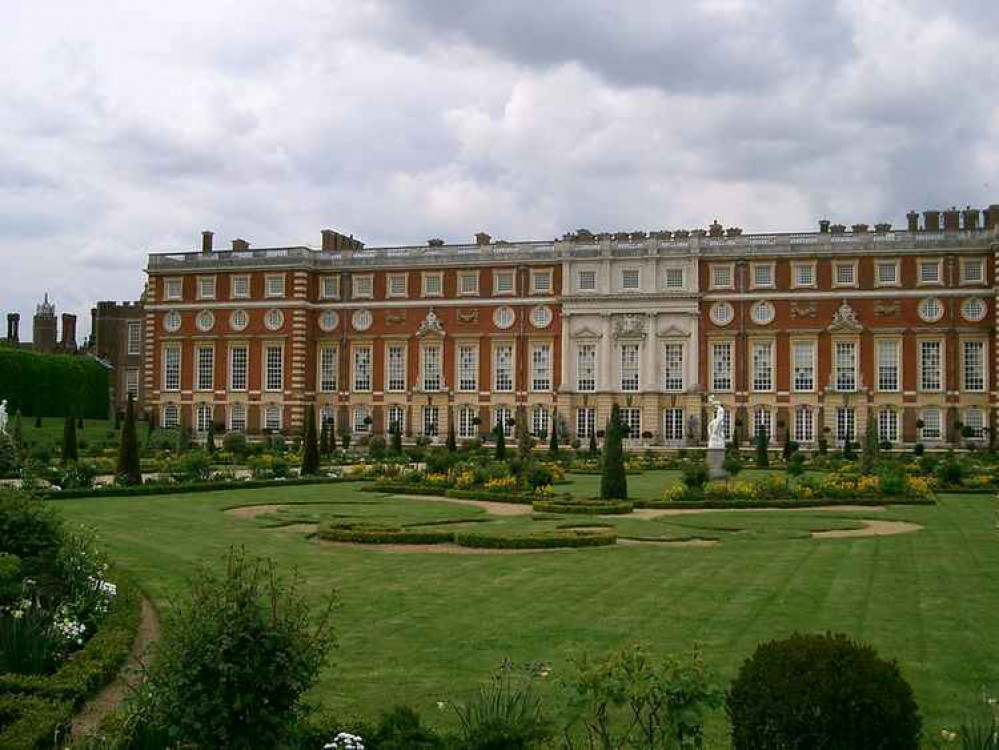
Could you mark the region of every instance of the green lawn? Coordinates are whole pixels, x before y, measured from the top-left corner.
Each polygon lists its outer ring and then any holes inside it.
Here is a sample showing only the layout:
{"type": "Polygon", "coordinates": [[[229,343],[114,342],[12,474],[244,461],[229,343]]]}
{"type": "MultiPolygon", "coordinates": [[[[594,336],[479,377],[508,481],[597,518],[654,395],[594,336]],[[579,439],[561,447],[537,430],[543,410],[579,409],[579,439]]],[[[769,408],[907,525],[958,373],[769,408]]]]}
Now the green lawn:
{"type": "MultiPolygon", "coordinates": [[[[33,417],[22,417],[23,438],[27,446],[47,444],[57,455],[61,449],[65,422],[63,417],[47,417],[43,418],[41,427],[37,427],[33,417]]],[[[117,437],[114,420],[85,419],[83,428],[77,428],[77,443],[82,443],[81,454],[87,454],[105,447],[115,442],[117,437]]],[[[148,431],[146,422],[137,422],[137,432],[140,443],[144,443],[148,431]]],[[[8,429],[13,429],[12,418],[8,429]]]]}
{"type": "MultiPolygon", "coordinates": [[[[448,521],[501,530],[552,527],[582,519],[496,518],[473,506],[386,497],[359,491],[359,485],[343,484],[138,498],[81,499],[56,503],[70,520],[96,525],[113,556],[137,576],[162,608],[185,591],[185,582],[198,560],[219,560],[228,545],[239,545],[301,571],[307,594],[316,599],[336,587],[342,603],[337,618],[341,646],[315,693],[328,709],[370,716],[397,702],[410,702],[435,721],[444,720],[433,704],[442,697],[461,697],[505,658],[550,660],[559,674],[572,650],[605,651],[637,640],[663,652],[684,653],[696,642],[703,644],[705,660],[727,681],[759,641],[798,631],[846,631],[898,660],[915,689],[930,732],[956,723],[979,697],[983,686],[999,688],[999,634],[995,614],[999,600],[999,554],[994,501],[988,496],[943,496],[938,507],[904,507],[886,511],[701,513],[644,520],[631,517],[610,519],[623,536],[656,539],[711,538],[721,542],[713,548],[684,548],[649,545],[502,555],[427,554],[320,545],[300,533],[274,526],[315,522],[327,517],[393,520],[412,526],[448,521]],[[864,539],[810,539],[810,531],[861,526],[862,519],[908,520],[926,527],[917,533],[864,539]],[[267,503],[296,504],[295,508],[249,520],[221,512],[228,507],[267,503]]],[[[675,472],[650,472],[629,478],[635,496],[659,491],[675,472]]],[[[724,716],[718,713],[711,725],[711,747],[726,747],[724,716]]],[[[574,478],[577,488],[597,477],[574,478]]]]}

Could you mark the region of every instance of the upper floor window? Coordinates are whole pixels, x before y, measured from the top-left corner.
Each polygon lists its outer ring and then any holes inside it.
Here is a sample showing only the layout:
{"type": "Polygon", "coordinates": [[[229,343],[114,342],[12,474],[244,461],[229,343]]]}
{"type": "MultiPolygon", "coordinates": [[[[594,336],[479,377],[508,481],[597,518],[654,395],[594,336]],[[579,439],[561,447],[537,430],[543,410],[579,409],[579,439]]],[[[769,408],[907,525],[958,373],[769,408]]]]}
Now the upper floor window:
{"type": "Polygon", "coordinates": [[[942,261],[938,259],[929,260],[923,259],[918,261],[918,280],[920,284],[940,284],[942,280],[942,261]]]}
{"type": "Polygon", "coordinates": [[[815,263],[794,263],[792,266],[792,284],[795,288],[802,287],[814,287],[816,283],[815,272],[815,263]]]}
{"type": "Polygon", "coordinates": [[[127,325],[127,355],[136,355],[141,354],[141,321],[129,321],[127,325]]]}
{"type": "Polygon", "coordinates": [[[857,270],[855,261],[838,261],[834,263],[833,281],[835,286],[855,286],[857,283],[857,270]]]}
{"type": "Polygon", "coordinates": [[[877,368],[877,391],[894,392],[899,390],[900,384],[900,340],[878,340],[876,344],[877,368]]]}
{"type": "Polygon", "coordinates": [[[640,275],[640,269],[623,269],[621,273],[621,289],[628,291],[635,291],[640,289],[641,278],[640,275]]]}
{"type": "Polygon", "coordinates": [[[943,377],[943,343],[938,340],[925,340],[920,342],[919,356],[919,389],[925,391],[942,391],[943,377]]]}
{"type": "Polygon", "coordinates": [[[980,258],[961,258],[961,284],[982,284],[985,280],[985,270],[984,259],[980,258]]]}
{"type": "Polygon", "coordinates": [[[510,295],[514,293],[514,271],[494,271],[494,294],[499,295],[510,295]]]}
{"type": "Polygon", "coordinates": [[[729,341],[711,343],[711,390],[716,391],[731,391],[733,387],[733,343],[729,341]]]}
{"type": "Polygon", "coordinates": [[[578,274],[578,291],[592,291],[596,290],[596,270],[580,270],[578,274]]]}
{"type": "Polygon", "coordinates": [[[235,299],[244,299],[250,297],[250,277],[247,275],[236,275],[231,277],[231,296],[235,299]]]}
{"type": "Polygon", "coordinates": [[[340,277],[337,275],[327,275],[320,277],[320,297],[324,299],[337,299],[340,295],[340,277]]]}
{"type": "Polygon", "coordinates": [[[372,387],[372,366],[371,347],[367,346],[359,346],[354,349],[353,354],[353,391],[362,392],[370,391],[372,387]]]}
{"type": "Polygon", "coordinates": [[[264,390],[269,391],[281,391],[283,388],[283,347],[280,345],[269,345],[264,347],[264,390]]]}
{"type": "Polygon", "coordinates": [[[495,346],[494,353],[494,362],[493,366],[494,372],[494,390],[498,392],[513,392],[513,347],[507,344],[503,344],[495,346]]]}
{"type": "Polygon", "coordinates": [[[458,275],[458,290],[460,295],[469,296],[473,296],[479,293],[479,271],[473,271],[471,272],[460,272],[458,275]]]}
{"type": "Polygon", "coordinates": [[[325,393],[335,392],[337,387],[337,371],[338,365],[337,348],[329,345],[322,345],[319,349],[318,391],[325,393]]]}
{"type": "Polygon", "coordinates": [[[664,271],[664,285],[666,289],[682,289],[684,286],[684,269],[681,267],[676,267],[674,268],[666,268],[664,271]]]}
{"type": "Polygon", "coordinates": [[[387,297],[402,298],[407,296],[407,275],[403,273],[399,274],[389,274],[387,277],[387,297]]]}
{"type": "Polygon", "coordinates": [[[579,344],[577,350],[576,390],[580,392],[594,392],[596,389],[596,344],[579,344]]]}
{"type": "Polygon", "coordinates": [[[266,296],[270,298],[276,298],[285,296],[285,278],[284,274],[275,274],[265,276],[265,284],[266,296]]]}
{"type": "Polygon", "coordinates": [[[436,392],[442,389],[441,364],[442,354],[441,345],[433,344],[424,346],[422,351],[423,357],[422,366],[423,364],[422,382],[423,390],[427,392],[436,392]]]}
{"type": "Polygon", "coordinates": [[[552,278],[552,271],[550,270],[536,270],[531,272],[531,290],[532,294],[548,294],[552,292],[553,285],[552,278]]]}
{"type": "Polygon", "coordinates": [[[208,277],[198,277],[197,289],[198,291],[198,299],[214,299],[216,283],[215,277],[212,276],[208,277]]]}
{"type": "Polygon", "coordinates": [[[400,344],[389,345],[387,349],[386,365],[387,369],[386,380],[386,390],[392,392],[401,392],[405,390],[406,386],[406,350],[404,345],[400,344]]]}
{"type": "Polygon", "coordinates": [[[165,300],[180,300],[182,297],[182,287],[183,289],[182,279],[178,278],[168,278],[163,280],[163,291],[165,300]]]}
{"type": "Polygon", "coordinates": [[[463,344],[458,347],[458,390],[464,392],[474,392],[478,390],[478,347],[473,344],[463,344]]]}
{"type": "Polygon", "coordinates": [[[855,391],[857,386],[857,342],[846,342],[840,341],[835,343],[835,359],[834,363],[835,369],[835,390],[842,392],[855,391]]]}
{"type": "Polygon", "coordinates": [[[966,340],[962,344],[963,354],[962,382],[963,390],[973,392],[984,392],[986,381],[985,374],[986,370],[985,363],[985,340],[966,340]]]}
{"type": "Polygon", "coordinates": [[[663,377],[662,386],[664,391],[682,391],[684,387],[684,344],[680,342],[666,342],[663,349],[663,377]]]}
{"type": "Polygon", "coordinates": [[[423,287],[423,296],[428,297],[438,297],[443,295],[443,272],[424,272],[422,277],[423,287]]]}
{"type": "Polygon", "coordinates": [[[894,286],[899,284],[899,265],[897,260],[892,260],[886,261],[880,260],[875,262],[875,284],[878,286],[894,286]]]}
{"type": "Polygon", "coordinates": [[[368,299],[373,297],[373,276],[369,274],[353,276],[353,292],[352,297],[355,299],[368,299]]]}
{"type": "Polygon", "coordinates": [[[757,342],[752,344],[752,391],[772,391],[774,386],[773,377],[773,342],[757,342]]]}
{"type": "Polygon", "coordinates": [[[732,264],[711,264],[710,271],[711,276],[710,283],[712,289],[729,289],[734,287],[734,268],[732,264]]]}
{"type": "Polygon", "coordinates": [[[754,288],[770,288],[774,286],[774,263],[754,263],[752,266],[752,284],[754,288]]]}
{"type": "Polygon", "coordinates": [[[248,384],[248,364],[249,350],[247,345],[235,345],[229,348],[229,388],[233,391],[246,391],[248,384]]]}
{"type": "Polygon", "coordinates": [[[181,384],[181,350],[179,346],[175,345],[171,345],[163,348],[163,389],[167,391],[179,391],[181,384]]]}
{"type": "Polygon", "coordinates": [[[531,353],[531,391],[547,391],[551,389],[551,344],[544,343],[533,346],[531,353]]]}
{"type": "Polygon", "coordinates": [[[793,387],[796,392],[809,392],[815,390],[815,342],[795,342],[792,347],[793,365],[793,387]]]}
{"type": "Polygon", "coordinates": [[[621,391],[626,392],[635,392],[639,391],[640,383],[640,346],[637,344],[622,344],[620,348],[621,350],[621,362],[620,383],[621,391]]]}
{"type": "Polygon", "coordinates": [[[200,346],[196,348],[196,356],[195,389],[201,391],[210,391],[214,386],[214,348],[210,345],[205,346],[200,346]]]}

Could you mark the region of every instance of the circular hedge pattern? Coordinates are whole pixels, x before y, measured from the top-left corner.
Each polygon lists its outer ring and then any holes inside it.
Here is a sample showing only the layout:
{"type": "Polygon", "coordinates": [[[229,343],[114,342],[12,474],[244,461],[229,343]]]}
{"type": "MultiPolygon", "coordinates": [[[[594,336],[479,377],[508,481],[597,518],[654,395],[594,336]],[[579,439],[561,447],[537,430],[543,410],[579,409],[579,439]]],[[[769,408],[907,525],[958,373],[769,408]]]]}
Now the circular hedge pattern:
{"type": "Polygon", "coordinates": [[[567,514],[627,514],[632,512],[633,504],[629,501],[603,500],[538,500],[533,503],[533,511],[540,512],[567,514]]]}
{"type": "Polygon", "coordinates": [[[317,531],[319,538],[329,541],[369,544],[431,544],[454,542],[454,532],[442,530],[410,529],[392,525],[358,522],[338,522],[321,525],[317,531]]]}
{"type": "Polygon", "coordinates": [[[590,547],[615,545],[617,541],[617,530],[611,527],[558,529],[517,534],[502,534],[468,531],[455,533],[454,538],[456,543],[461,546],[475,548],[506,549],[542,549],[590,547]]]}

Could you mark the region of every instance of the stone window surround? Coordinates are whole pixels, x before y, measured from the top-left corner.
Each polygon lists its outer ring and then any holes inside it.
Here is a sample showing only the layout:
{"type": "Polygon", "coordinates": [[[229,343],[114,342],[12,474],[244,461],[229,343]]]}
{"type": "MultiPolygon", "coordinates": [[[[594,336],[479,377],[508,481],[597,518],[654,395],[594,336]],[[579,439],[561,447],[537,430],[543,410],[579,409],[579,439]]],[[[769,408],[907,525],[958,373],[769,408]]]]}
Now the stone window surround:
{"type": "Polygon", "coordinates": [[[773,261],[764,261],[760,262],[750,262],[749,285],[750,289],[771,289],[776,287],[776,263],[773,261]],[[757,270],[763,268],[769,268],[770,280],[769,284],[757,284],[757,270]]]}
{"type": "Polygon", "coordinates": [[[791,268],[790,285],[792,289],[805,288],[817,288],[817,261],[814,260],[810,261],[791,261],[791,268]],[[797,279],[797,270],[804,267],[811,267],[811,283],[799,283],[797,279]]]}
{"type": "Polygon", "coordinates": [[[859,288],[858,259],[850,260],[834,260],[832,263],[831,286],[834,288],[859,288]],[[838,268],[852,266],[852,282],[840,282],[838,279],[838,268]]]}

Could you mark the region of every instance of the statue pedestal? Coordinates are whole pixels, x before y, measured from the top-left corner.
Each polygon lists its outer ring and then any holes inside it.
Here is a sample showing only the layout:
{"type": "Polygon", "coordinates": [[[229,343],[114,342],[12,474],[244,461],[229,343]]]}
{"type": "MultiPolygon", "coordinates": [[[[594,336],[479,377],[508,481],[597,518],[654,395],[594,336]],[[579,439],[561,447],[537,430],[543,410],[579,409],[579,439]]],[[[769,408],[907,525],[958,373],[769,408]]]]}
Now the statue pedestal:
{"type": "Polygon", "coordinates": [[[725,456],[725,449],[709,447],[706,452],[707,463],[710,479],[716,479],[725,478],[727,475],[723,467],[725,456]]]}

